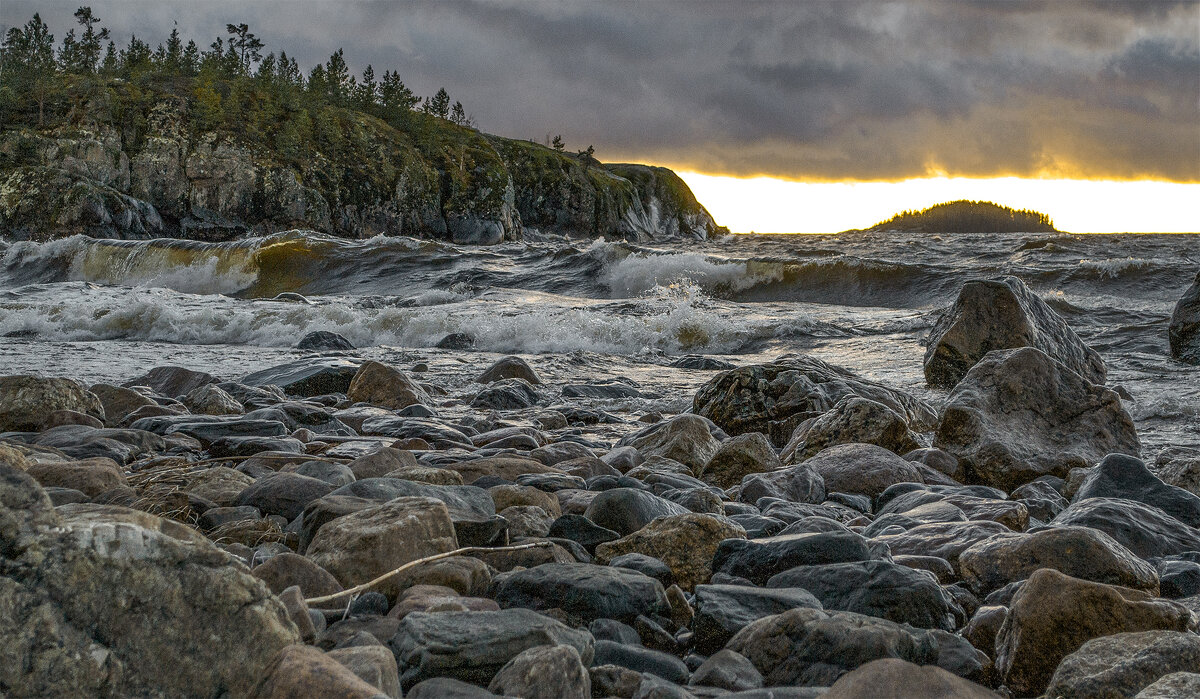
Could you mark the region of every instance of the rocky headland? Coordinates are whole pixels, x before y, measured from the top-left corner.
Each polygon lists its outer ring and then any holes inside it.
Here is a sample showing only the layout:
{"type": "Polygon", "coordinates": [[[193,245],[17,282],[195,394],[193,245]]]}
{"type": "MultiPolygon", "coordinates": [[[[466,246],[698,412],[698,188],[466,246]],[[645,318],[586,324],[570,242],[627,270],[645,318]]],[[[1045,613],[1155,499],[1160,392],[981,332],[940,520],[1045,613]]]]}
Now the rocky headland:
{"type": "Polygon", "coordinates": [[[1169,448],[1148,461],[1120,396],[1105,385],[1105,365],[1058,314],[1013,278],[971,282],[929,335],[925,366],[929,383],[947,390],[936,404],[803,354],[734,367],[695,356],[685,364],[705,379],[688,412],[675,415],[609,413],[588,401],[637,394],[636,382],[543,374],[536,358],[504,357],[481,369],[470,386],[446,382],[431,367],[360,360],[347,340],[326,332],[300,341],[310,355],[239,378],[163,365],[122,384],[84,385],[68,377],[0,376],[0,688],[7,696],[672,697],[1184,697],[1200,693],[1200,452],[1169,448]]]}

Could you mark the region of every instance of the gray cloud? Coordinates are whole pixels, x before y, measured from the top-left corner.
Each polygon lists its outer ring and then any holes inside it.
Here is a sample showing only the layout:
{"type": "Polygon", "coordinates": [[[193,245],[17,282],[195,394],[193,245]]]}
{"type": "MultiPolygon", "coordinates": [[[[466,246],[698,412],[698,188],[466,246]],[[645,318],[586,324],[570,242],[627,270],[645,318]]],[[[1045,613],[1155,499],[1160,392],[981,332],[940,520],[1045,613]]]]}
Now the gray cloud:
{"type": "MultiPolygon", "coordinates": [[[[445,86],[487,131],[525,139],[560,133],[574,149],[594,144],[601,159],[651,161],[717,173],[774,175],[793,178],[876,179],[918,176],[934,171],[977,176],[1050,172],[1089,177],[1149,177],[1200,181],[1200,1],[1083,1],[912,0],[907,2],[584,1],[558,2],[511,0],[419,2],[199,1],[95,0],[91,5],[121,42],[132,33],[157,43],[177,20],[182,33],[204,47],[231,22],[247,21],[272,50],[283,49],[309,67],[343,46],[353,68],[395,69],[421,95],[445,86]]],[[[76,2],[5,1],[0,7],[0,25],[21,24],[37,10],[60,38],[69,27],[76,2]]]]}

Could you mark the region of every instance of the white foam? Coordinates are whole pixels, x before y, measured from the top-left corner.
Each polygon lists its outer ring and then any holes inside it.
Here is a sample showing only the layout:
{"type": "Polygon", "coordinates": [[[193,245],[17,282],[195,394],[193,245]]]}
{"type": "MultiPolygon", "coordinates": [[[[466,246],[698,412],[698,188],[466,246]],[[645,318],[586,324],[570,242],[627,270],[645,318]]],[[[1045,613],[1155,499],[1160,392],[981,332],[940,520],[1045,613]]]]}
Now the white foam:
{"type": "Polygon", "coordinates": [[[1122,273],[1137,271],[1155,266],[1154,261],[1141,258],[1128,257],[1121,259],[1081,259],[1078,264],[1083,269],[1095,272],[1100,278],[1118,278],[1122,273]]]}
{"type": "Polygon", "coordinates": [[[645,293],[657,286],[669,287],[675,285],[694,283],[709,291],[719,288],[736,292],[748,289],[765,282],[776,281],[781,278],[781,268],[777,266],[759,266],[760,271],[751,274],[745,261],[719,261],[699,253],[681,253],[659,254],[632,253],[607,265],[603,273],[603,281],[614,297],[628,297],[645,293]]]}

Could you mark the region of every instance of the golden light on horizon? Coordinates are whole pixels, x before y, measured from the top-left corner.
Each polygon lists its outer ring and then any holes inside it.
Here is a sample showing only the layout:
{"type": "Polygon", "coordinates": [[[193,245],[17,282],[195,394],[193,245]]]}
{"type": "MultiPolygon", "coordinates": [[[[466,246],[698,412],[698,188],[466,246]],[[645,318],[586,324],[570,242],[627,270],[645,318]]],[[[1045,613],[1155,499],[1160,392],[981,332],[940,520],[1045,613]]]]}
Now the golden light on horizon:
{"type": "Polygon", "coordinates": [[[1141,180],[1126,181],[1057,179],[932,177],[890,182],[805,182],[766,177],[741,178],[679,170],[679,174],[717,221],[736,233],[832,233],[855,228],[867,228],[903,210],[924,208],[943,202],[962,199],[983,200],[1018,209],[1032,209],[1049,215],[1059,230],[1075,233],[1159,232],[1163,233],[1200,232],[1200,184],[1141,180]]]}

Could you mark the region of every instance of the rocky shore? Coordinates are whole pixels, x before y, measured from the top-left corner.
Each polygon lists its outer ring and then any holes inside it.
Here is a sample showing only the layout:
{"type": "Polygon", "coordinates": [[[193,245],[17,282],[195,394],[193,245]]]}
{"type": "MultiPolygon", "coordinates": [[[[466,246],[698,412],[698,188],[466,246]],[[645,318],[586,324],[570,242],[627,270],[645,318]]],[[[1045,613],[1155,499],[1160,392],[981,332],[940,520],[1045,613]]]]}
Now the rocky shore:
{"type": "MultiPolygon", "coordinates": [[[[678,365],[708,377],[685,414],[610,413],[589,401],[638,395],[636,383],[581,377],[551,384],[538,371],[538,358],[505,357],[481,373],[469,390],[449,384],[423,363],[400,366],[358,358],[344,337],[322,332],[300,339],[306,358],[236,378],[173,366],[159,366],[119,386],[43,376],[0,376],[0,692],[7,696],[696,698],[921,697],[1190,697],[1200,693],[1200,452],[1176,447],[1145,455],[1122,396],[1105,385],[1105,364],[1049,305],[1012,277],[970,282],[928,336],[924,375],[946,394],[937,404],[803,354],[738,367],[706,357],[683,357],[678,365]]],[[[1177,335],[1190,344],[1189,305],[1181,302],[1177,335]]]]}

